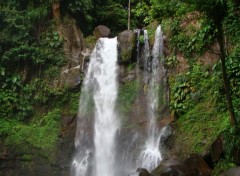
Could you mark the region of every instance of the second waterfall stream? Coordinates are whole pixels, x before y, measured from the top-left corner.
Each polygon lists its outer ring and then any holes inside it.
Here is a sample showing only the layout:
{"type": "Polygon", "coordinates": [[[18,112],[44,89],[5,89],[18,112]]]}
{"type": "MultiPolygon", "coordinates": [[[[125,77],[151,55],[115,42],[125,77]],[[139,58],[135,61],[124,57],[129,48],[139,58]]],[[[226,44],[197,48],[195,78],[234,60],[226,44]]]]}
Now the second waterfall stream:
{"type": "MultiPolygon", "coordinates": [[[[148,62],[145,65],[145,72],[147,72],[147,76],[145,76],[147,80],[148,85],[147,98],[148,103],[147,104],[147,110],[149,122],[148,127],[148,132],[146,141],[143,149],[140,154],[138,161],[138,165],[149,170],[150,171],[157,167],[162,159],[161,146],[160,141],[162,136],[164,132],[164,127],[160,132],[157,126],[157,122],[156,120],[157,116],[157,112],[159,105],[160,100],[159,99],[159,95],[164,74],[165,74],[165,70],[163,66],[164,61],[163,60],[163,37],[161,29],[161,26],[158,26],[155,33],[155,40],[150,59],[150,54],[146,54],[148,58],[143,58],[148,62]]],[[[147,32],[145,29],[144,34],[145,40],[144,47],[146,51],[144,52],[149,52],[148,39],[147,32]]]]}

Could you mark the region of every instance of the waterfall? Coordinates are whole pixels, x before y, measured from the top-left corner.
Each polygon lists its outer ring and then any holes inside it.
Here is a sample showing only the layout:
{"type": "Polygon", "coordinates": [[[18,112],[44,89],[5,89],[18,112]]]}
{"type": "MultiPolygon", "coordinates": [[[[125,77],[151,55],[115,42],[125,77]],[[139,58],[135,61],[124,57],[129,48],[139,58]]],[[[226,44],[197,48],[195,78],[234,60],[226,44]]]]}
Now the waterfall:
{"type": "Polygon", "coordinates": [[[115,138],[116,132],[119,126],[118,120],[115,111],[115,104],[118,92],[117,77],[117,38],[109,39],[105,38],[101,38],[97,43],[90,57],[90,61],[87,74],[84,80],[80,101],[80,105],[78,117],[78,123],[75,142],[75,145],[77,152],[72,163],[72,171],[74,176],[81,176],[90,175],[87,171],[91,166],[91,173],[95,176],[111,176],[115,175],[115,138]],[[90,149],[93,145],[88,141],[91,136],[87,137],[87,131],[89,131],[86,126],[85,120],[88,113],[89,109],[94,111],[94,149],[90,149]],[[92,165],[90,166],[90,155],[93,155],[92,165]],[[95,106],[93,110],[91,106],[95,106]],[[93,150],[95,152],[91,154],[93,150]]]}
{"type": "Polygon", "coordinates": [[[149,77],[149,73],[148,75],[149,69],[149,65],[148,63],[150,59],[150,50],[149,41],[148,34],[147,30],[144,30],[144,45],[142,57],[141,56],[142,60],[143,69],[144,75],[143,73],[144,84],[147,84],[149,77]]]}
{"type": "MultiPolygon", "coordinates": [[[[148,120],[147,136],[145,143],[142,141],[144,134],[138,131],[132,131],[129,137],[131,142],[121,145],[121,138],[116,139],[116,133],[119,127],[119,120],[116,114],[115,109],[118,92],[117,73],[117,38],[110,39],[104,38],[99,39],[90,57],[90,61],[86,75],[83,84],[81,93],[77,127],[75,142],[76,153],[72,162],[72,176],[106,176],[123,175],[133,171],[136,167],[142,167],[151,171],[162,161],[161,137],[165,135],[166,128],[159,129],[157,124],[158,112],[160,108],[164,103],[162,100],[161,90],[164,83],[166,71],[163,66],[164,62],[163,57],[163,44],[161,26],[156,29],[155,38],[155,42],[152,51],[150,49],[147,30],[144,30],[144,43],[140,43],[140,31],[135,31],[138,39],[136,45],[137,62],[135,71],[137,81],[144,84],[143,89],[138,89],[138,94],[146,100],[146,115],[148,120]],[[116,142],[118,142],[118,151],[116,151],[116,142]],[[144,146],[139,152],[138,146],[144,146]]],[[[139,96],[135,101],[137,108],[133,111],[141,117],[141,112],[139,108],[145,106],[140,103],[139,96]]]]}
{"type": "Polygon", "coordinates": [[[137,62],[138,63],[139,63],[140,51],[140,34],[141,30],[139,29],[137,29],[133,32],[135,32],[137,37],[136,48],[136,53],[137,57],[136,55],[137,60],[136,58],[137,62]]]}
{"type": "Polygon", "coordinates": [[[147,35],[147,31],[144,31],[145,47],[144,45],[145,51],[145,59],[144,66],[147,71],[148,75],[146,77],[148,84],[147,96],[148,100],[148,106],[147,104],[149,121],[148,130],[148,134],[143,151],[140,154],[138,161],[138,165],[149,170],[150,171],[156,167],[160,163],[162,159],[161,147],[160,142],[161,137],[165,131],[164,128],[160,131],[157,127],[156,122],[157,114],[157,110],[159,106],[159,93],[161,81],[161,72],[164,72],[163,61],[161,61],[163,54],[163,42],[162,35],[161,26],[159,26],[156,31],[155,36],[155,40],[154,45],[152,51],[152,56],[150,59],[149,52],[149,47],[147,35]]]}

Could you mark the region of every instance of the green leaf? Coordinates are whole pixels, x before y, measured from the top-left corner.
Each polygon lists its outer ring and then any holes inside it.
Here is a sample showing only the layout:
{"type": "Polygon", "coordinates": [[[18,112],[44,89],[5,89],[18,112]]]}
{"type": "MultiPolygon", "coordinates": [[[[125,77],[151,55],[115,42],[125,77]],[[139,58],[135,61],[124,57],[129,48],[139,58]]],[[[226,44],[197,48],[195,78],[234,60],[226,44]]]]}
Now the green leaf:
{"type": "Polygon", "coordinates": [[[54,42],[50,42],[50,46],[54,46],[54,42]]]}

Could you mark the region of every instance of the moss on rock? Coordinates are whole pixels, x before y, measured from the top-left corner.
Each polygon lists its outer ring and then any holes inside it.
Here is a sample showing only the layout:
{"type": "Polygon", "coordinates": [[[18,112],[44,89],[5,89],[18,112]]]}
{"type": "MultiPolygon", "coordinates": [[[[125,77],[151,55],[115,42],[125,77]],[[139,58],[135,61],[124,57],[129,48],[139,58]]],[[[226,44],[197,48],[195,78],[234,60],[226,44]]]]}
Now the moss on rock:
{"type": "Polygon", "coordinates": [[[130,30],[128,30],[123,32],[118,35],[119,49],[119,60],[123,62],[130,62],[131,58],[132,60],[132,55],[135,45],[136,37],[134,31],[130,30]]]}

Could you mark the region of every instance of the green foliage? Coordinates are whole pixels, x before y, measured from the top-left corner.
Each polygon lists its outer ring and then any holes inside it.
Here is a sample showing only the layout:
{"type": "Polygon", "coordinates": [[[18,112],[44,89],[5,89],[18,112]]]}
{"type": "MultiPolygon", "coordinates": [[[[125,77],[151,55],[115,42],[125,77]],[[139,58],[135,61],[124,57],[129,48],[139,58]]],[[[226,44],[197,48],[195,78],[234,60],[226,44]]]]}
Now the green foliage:
{"type": "Polygon", "coordinates": [[[185,83],[187,82],[181,80],[184,80],[184,76],[183,79],[181,77],[180,80],[173,87],[171,92],[173,96],[170,97],[173,97],[174,101],[171,101],[170,106],[172,111],[174,115],[180,114],[184,112],[186,112],[185,111],[187,107],[186,107],[183,102],[191,97],[187,96],[190,91],[191,91],[189,83],[185,83]]]}
{"type": "Polygon", "coordinates": [[[136,66],[136,63],[132,63],[127,66],[127,70],[129,71],[133,70],[136,66]]]}
{"type": "Polygon", "coordinates": [[[144,24],[148,24],[150,22],[149,15],[149,8],[150,8],[148,4],[145,2],[138,2],[140,3],[136,3],[138,4],[132,8],[131,12],[133,17],[132,23],[137,23],[133,25],[135,26],[142,26],[144,24]]]}
{"type": "Polygon", "coordinates": [[[36,1],[32,2],[30,1],[22,3],[22,1],[8,1],[1,6],[0,13],[1,30],[0,31],[0,102],[1,106],[0,111],[0,136],[2,141],[11,148],[17,148],[17,152],[38,150],[41,151],[46,158],[52,156],[51,150],[55,147],[59,133],[59,125],[60,111],[54,107],[64,94],[65,89],[53,88],[52,81],[60,76],[60,68],[65,62],[65,57],[63,51],[63,42],[55,28],[55,24],[46,18],[49,14],[50,5],[47,1],[40,4],[36,1]],[[40,115],[37,118],[36,114],[40,115]]]}
{"type": "Polygon", "coordinates": [[[207,20],[205,18],[201,23],[202,26],[200,30],[197,30],[189,42],[187,47],[190,51],[191,52],[195,52],[201,54],[203,53],[204,49],[212,44],[212,42],[214,37],[214,33],[212,36],[212,27],[211,23],[205,21],[207,20]]]}
{"type": "MultiPolygon", "coordinates": [[[[46,101],[40,100],[39,97],[43,98],[46,94],[49,95],[55,90],[48,91],[44,96],[37,96],[42,90],[46,90],[47,84],[45,84],[45,89],[38,90],[39,86],[33,78],[37,76],[47,78],[45,71],[50,77],[53,69],[62,66],[65,62],[65,58],[62,47],[64,41],[59,36],[58,32],[53,30],[55,28],[55,24],[46,19],[49,12],[50,2],[39,3],[38,1],[31,1],[24,3],[21,1],[17,2],[13,1],[8,1],[2,5],[0,12],[1,16],[0,21],[4,24],[1,28],[0,35],[1,40],[0,41],[1,46],[0,49],[0,72],[1,70],[0,79],[0,102],[2,107],[0,110],[0,118],[21,120],[22,121],[26,120],[33,115],[33,107],[37,104],[46,103],[46,101]]],[[[40,78],[39,82],[45,83],[40,78]]]]}
{"type": "Polygon", "coordinates": [[[140,35],[139,38],[139,42],[143,44],[144,44],[144,35],[140,35]]]}
{"type": "Polygon", "coordinates": [[[82,31],[86,33],[87,34],[91,34],[91,32],[95,26],[95,18],[93,14],[95,10],[94,7],[94,1],[90,0],[63,0],[65,1],[60,1],[61,13],[61,15],[69,15],[69,14],[75,18],[82,31]]]}
{"type": "Polygon", "coordinates": [[[239,31],[240,25],[240,16],[239,11],[240,13],[239,5],[237,5],[237,3],[233,1],[228,1],[228,12],[224,22],[224,27],[226,28],[225,33],[228,38],[229,38],[229,42],[233,44],[239,44],[240,40],[240,29],[239,31]]]}
{"type": "Polygon", "coordinates": [[[51,102],[55,102],[57,103],[60,98],[64,96],[65,90],[63,89],[51,86],[46,80],[36,79],[31,82],[33,83],[31,83],[35,90],[33,94],[32,95],[33,102],[35,106],[39,106],[43,108],[48,107],[48,108],[56,106],[51,102]]]}
{"type": "Polygon", "coordinates": [[[240,121],[240,111],[238,107],[240,106],[240,92],[239,88],[240,84],[240,71],[239,73],[240,67],[240,46],[238,45],[236,45],[233,49],[229,55],[226,60],[226,65],[228,72],[228,76],[229,76],[232,94],[233,100],[233,104],[235,108],[235,113],[237,120],[238,124],[240,121]]]}
{"type": "Polygon", "coordinates": [[[114,35],[118,32],[119,32],[127,28],[127,9],[125,8],[128,2],[109,0],[100,0],[96,1],[88,0],[68,0],[66,1],[62,1],[60,2],[61,10],[61,14],[65,15],[68,12],[75,18],[82,31],[87,35],[91,35],[94,28],[98,25],[105,25],[109,27],[114,35]]]}
{"type": "Polygon", "coordinates": [[[184,146],[184,150],[183,153],[204,153],[208,148],[221,133],[231,127],[230,126],[229,121],[223,94],[220,92],[222,91],[221,72],[219,73],[214,67],[215,73],[213,74],[210,73],[209,69],[197,64],[195,64],[191,67],[189,72],[183,73],[177,76],[174,80],[172,77],[170,83],[171,93],[171,97],[170,108],[179,118],[177,122],[178,128],[176,134],[177,143],[184,146]]]}
{"type": "Polygon", "coordinates": [[[62,113],[65,115],[72,116],[76,115],[78,111],[79,106],[79,102],[80,94],[79,92],[74,92],[66,91],[64,95],[63,95],[61,100],[57,106],[59,106],[60,109],[62,106],[63,110],[62,113]]]}
{"type": "Polygon", "coordinates": [[[47,107],[51,107],[53,101],[57,101],[63,94],[64,90],[50,86],[46,81],[38,79],[36,79],[32,81],[28,84],[22,84],[20,76],[14,76],[9,79],[8,77],[6,80],[7,81],[2,84],[2,88],[0,90],[0,98],[1,96],[0,102],[2,106],[0,110],[0,118],[8,119],[12,119],[23,120],[33,115],[33,107],[40,106],[41,106],[41,108],[47,107]]]}
{"type": "Polygon", "coordinates": [[[91,48],[93,48],[94,47],[96,43],[96,39],[95,36],[91,35],[85,38],[86,46],[86,47],[91,48]]]}
{"type": "Polygon", "coordinates": [[[22,83],[19,75],[14,75],[11,77],[7,77],[5,81],[1,84],[0,95],[0,102],[1,106],[0,113],[0,118],[11,119],[9,118],[14,118],[18,120],[22,120],[27,117],[29,116],[32,111],[33,108],[30,102],[33,88],[29,85],[23,85],[22,83]]]}
{"type": "Polygon", "coordinates": [[[236,167],[236,165],[227,159],[224,159],[220,160],[214,168],[213,173],[212,171],[212,176],[218,176],[223,172],[231,168],[236,167]]]}
{"type": "MultiPolygon", "coordinates": [[[[227,130],[223,133],[224,137],[224,147],[225,155],[228,160],[233,162],[235,163],[237,162],[236,159],[238,160],[239,159],[237,155],[235,154],[238,152],[239,152],[240,141],[239,136],[239,131],[237,131],[238,129],[231,128],[227,130]]],[[[238,127],[239,129],[239,126],[238,127]]]]}
{"type": "Polygon", "coordinates": [[[172,69],[176,68],[179,62],[177,59],[177,56],[175,55],[173,55],[168,57],[167,56],[165,64],[168,68],[172,69]]]}
{"type": "MultiPolygon", "coordinates": [[[[172,110],[179,118],[177,122],[178,126],[177,137],[178,144],[183,145],[187,152],[201,153],[205,151],[212,142],[216,139],[219,134],[224,134],[225,145],[224,143],[225,156],[229,162],[234,163],[234,153],[240,144],[239,135],[235,130],[230,128],[229,121],[221,77],[222,76],[220,63],[218,63],[210,70],[199,65],[193,65],[190,70],[190,71],[179,75],[174,79],[172,78],[170,82],[171,92],[171,99],[170,106],[172,110]]],[[[238,59],[231,60],[231,57],[235,57],[237,52],[233,52],[226,61],[227,61],[227,66],[229,73],[231,84],[238,84],[238,68],[238,59]]],[[[234,88],[233,87],[232,92],[235,108],[239,102],[239,90],[234,88]]],[[[236,107],[235,111],[237,115],[237,119],[239,119],[238,111],[236,107]]],[[[218,168],[215,173],[219,173],[218,168]]],[[[215,166],[218,167],[226,167],[224,166],[215,166]]]]}
{"type": "MultiPolygon", "coordinates": [[[[193,55],[198,55],[198,56],[202,55],[205,50],[213,43],[215,35],[215,31],[212,27],[213,24],[205,17],[201,15],[200,19],[192,19],[194,25],[190,23],[184,24],[186,22],[179,20],[181,19],[175,19],[174,22],[170,23],[170,35],[171,35],[170,42],[172,48],[175,48],[182,53],[189,59],[193,57],[193,55]]],[[[190,15],[194,16],[196,14],[188,14],[185,16],[190,15]]]]}
{"type": "Polygon", "coordinates": [[[119,89],[119,93],[117,102],[118,102],[119,111],[123,113],[127,113],[131,110],[133,103],[137,97],[139,88],[139,82],[137,81],[131,81],[129,82],[124,83],[126,84],[121,85],[119,89]]]}
{"type": "Polygon", "coordinates": [[[92,1],[92,0],[68,0],[68,9],[73,13],[80,12],[84,14],[84,15],[88,15],[88,12],[93,8],[92,1]]]}
{"type": "Polygon", "coordinates": [[[183,149],[184,149],[183,153],[204,153],[220,134],[230,126],[229,121],[227,117],[227,113],[222,113],[217,111],[216,104],[212,104],[208,99],[204,99],[186,112],[177,122],[178,128],[176,133],[177,143],[184,146],[183,149]]]}
{"type": "Polygon", "coordinates": [[[120,31],[126,29],[127,27],[127,10],[119,3],[109,0],[110,1],[97,2],[95,3],[95,7],[94,9],[96,13],[97,18],[98,22],[97,20],[96,24],[103,24],[109,27],[114,34],[116,31],[120,31]]]}
{"type": "Polygon", "coordinates": [[[150,0],[151,6],[149,13],[150,19],[157,19],[160,21],[165,18],[168,18],[179,17],[187,13],[188,12],[193,11],[194,7],[194,6],[189,5],[180,1],[172,0],[167,1],[161,0],[150,0]]]}
{"type": "Polygon", "coordinates": [[[7,135],[6,141],[6,145],[11,145],[17,148],[20,148],[24,150],[27,150],[32,147],[38,149],[40,149],[46,151],[55,147],[58,137],[59,130],[59,126],[60,110],[56,109],[55,110],[41,117],[36,118],[36,119],[28,124],[24,124],[13,120],[7,121],[5,121],[1,120],[1,128],[0,135],[7,135]]]}
{"type": "Polygon", "coordinates": [[[178,116],[185,113],[195,105],[200,102],[204,95],[203,96],[204,91],[207,91],[211,85],[211,81],[209,78],[209,72],[207,71],[202,70],[201,65],[195,64],[193,66],[191,71],[181,74],[180,74],[175,78],[170,80],[171,90],[171,96],[172,98],[170,103],[170,107],[173,113],[174,114],[178,116]]]}

